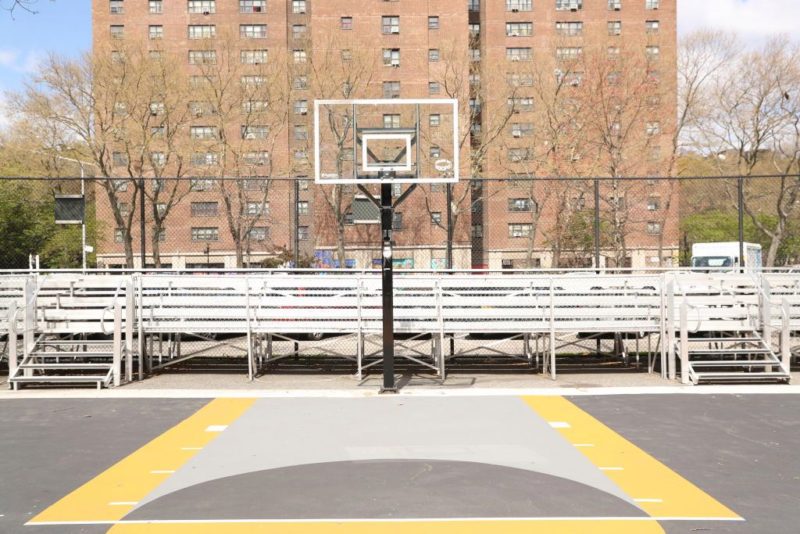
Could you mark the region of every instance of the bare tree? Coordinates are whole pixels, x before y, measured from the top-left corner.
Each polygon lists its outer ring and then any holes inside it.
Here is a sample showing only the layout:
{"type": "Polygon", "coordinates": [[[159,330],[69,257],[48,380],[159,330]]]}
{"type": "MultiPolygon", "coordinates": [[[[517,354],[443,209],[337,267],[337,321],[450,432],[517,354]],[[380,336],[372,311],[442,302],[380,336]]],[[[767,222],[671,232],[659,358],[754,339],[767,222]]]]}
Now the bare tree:
{"type": "MultiPolygon", "coordinates": [[[[315,99],[351,99],[368,97],[373,88],[373,82],[377,75],[376,50],[359,41],[347,41],[331,36],[323,36],[314,45],[313,50],[305,62],[295,64],[294,76],[304,76],[315,99]]],[[[335,228],[335,238],[339,265],[344,266],[346,262],[346,229],[347,215],[352,209],[353,195],[349,189],[341,185],[323,186],[318,193],[322,198],[335,228]]],[[[325,111],[321,119],[325,124],[325,130],[333,142],[337,176],[344,176],[347,165],[355,162],[348,161],[353,149],[349,142],[352,138],[353,117],[351,112],[331,109],[325,111]]],[[[306,153],[311,153],[310,146],[306,153]]]]}
{"type": "Polygon", "coordinates": [[[265,225],[262,233],[253,236],[258,224],[266,224],[271,216],[268,209],[273,175],[286,173],[287,165],[275,156],[286,148],[283,144],[288,121],[289,97],[286,59],[279,50],[274,57],[267,58],[264,50],[241,50],[235,36],[223,35],[198,45],[198,58],[198,74],[190,80],[197,97],[189,103],[193,116],[207,118],[211,130],[195,139],[192,165],[203,175],[216,177],[221,192],[228,229],[234,244],[238,268],[248,263],[253,243],[268,247],[261,252],[275,253],[276,249],[265,225]]]}
{"type": "MultiPolygon", "coordinates": [[[[781,174],[777,188],[745,187],[743,208],[757,229],[770,238],[766,260],[767,266],[774,266],[781,246],[786,238],[789,220],[797,211],[800,182],[797,177],[800,155],[800,47],[783,36],[772,40],[761,48],[741,55],[733,62],[716,72],[703,95],[717,104],[703,109],[698,121],[698,138],[704,150],[713,156],[719,171],[726,173],[735,172],[746,179],[764,171],[781,174]]],[[[735,196],[731,190],[731,196],[735,203],[735,196]]]]}

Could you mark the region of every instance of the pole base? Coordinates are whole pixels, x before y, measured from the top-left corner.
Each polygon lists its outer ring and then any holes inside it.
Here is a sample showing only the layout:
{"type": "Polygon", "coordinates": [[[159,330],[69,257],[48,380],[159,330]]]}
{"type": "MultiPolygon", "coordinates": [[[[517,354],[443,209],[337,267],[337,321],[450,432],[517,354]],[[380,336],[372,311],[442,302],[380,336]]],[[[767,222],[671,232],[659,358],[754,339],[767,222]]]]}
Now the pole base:
{"type": "Polygon", "coordinates": [[[391,387],[389,388],[385,387],[381,387],[379,391],[379,394],[398,394],[399,392],[399,388],[397,387],[391,387]]]}

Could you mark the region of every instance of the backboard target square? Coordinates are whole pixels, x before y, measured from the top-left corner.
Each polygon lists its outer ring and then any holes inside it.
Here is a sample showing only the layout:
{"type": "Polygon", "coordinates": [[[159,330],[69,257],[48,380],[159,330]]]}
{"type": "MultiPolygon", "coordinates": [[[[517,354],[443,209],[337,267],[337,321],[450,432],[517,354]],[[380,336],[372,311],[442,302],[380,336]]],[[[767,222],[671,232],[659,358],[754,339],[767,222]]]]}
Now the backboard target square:
{"type": "Polygon", "coordinates": [[[356,100],[315,100],[314,105],[314,168],[315,182],[322,184],[358,184],[387,182],[400,183],[454,183],[460,179],[459,112],[457,99],[360,99],[356,100]]]}

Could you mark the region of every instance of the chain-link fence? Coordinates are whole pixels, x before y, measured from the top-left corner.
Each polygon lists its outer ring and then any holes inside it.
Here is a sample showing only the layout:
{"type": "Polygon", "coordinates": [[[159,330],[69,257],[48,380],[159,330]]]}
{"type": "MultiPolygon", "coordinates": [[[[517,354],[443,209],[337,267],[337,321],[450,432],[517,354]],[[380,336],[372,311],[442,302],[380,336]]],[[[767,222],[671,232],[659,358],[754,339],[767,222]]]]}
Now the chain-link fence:
{"type": "MultiPolygon", "coordinates": [[[[514,269],[595,267],[666,268],[687,265],[694,242],[748,241],[762,244],[765,266],[787,266],[800,262],[800,177],[646,178],[475,179],[452,185],[419,185],[396,210],[394,224],[395,268],[420,270],[463,269],[514,269]]],[[[0,178],[0,268],[22,270],[37,262],[41,269],[81,268],[85,259],[86,268],[234,269],[280,267],[374,269],[380,267],[380,235],[377,212],[369,197],[378,195],[378,186],[319,186],[304,178],[190,179],[0,178]],[[81,194],[85,196],[85,218],[81,213],[81,194]]],[[[392,193],[398,198],[409,186],[398,184],[392,193]]]]}

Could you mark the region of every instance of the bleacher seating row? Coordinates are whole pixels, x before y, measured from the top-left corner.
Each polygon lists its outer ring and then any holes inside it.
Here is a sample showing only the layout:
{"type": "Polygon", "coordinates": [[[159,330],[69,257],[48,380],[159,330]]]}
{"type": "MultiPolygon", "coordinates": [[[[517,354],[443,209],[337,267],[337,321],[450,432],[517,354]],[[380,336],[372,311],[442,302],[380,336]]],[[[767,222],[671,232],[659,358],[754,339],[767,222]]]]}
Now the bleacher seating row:
{"type": "MultiPolygon", "coordinates": [[[[266,271],[224,274],[189,274],[17,273],[0,275],[0,329],[23,339],[20,369],[12,372],[11,381],[34,382],[37,376],[63,376],[68,366],[43,357],[41,349],[59,339],[70,340],[82,350],[66,349],[74,366],[109,363],[108,375],[92,374],[98,387],[119,381],[119,365],[124,365],[131,380],[134,363],[142,374],[145,359],[139,358],[148,336],[192,336],[237,335],[247,337],[250,374],[258,373],[258,364],[271,361],[273,341],[301,342],[328,336],[352,336],[357,342],[357,354],[341,354],[357,361],[357,374],[376,363],[378,353],[365,351],[369,339],[382,333],[381,279],[378,273],[297,273],[266,271]],[[96,356],[78,341],[106,335],[114,350],[101,346],[104,357],[96,356]]],[[[409,339],[405,355],[443,375],[449,355],[444,349],[446,339],[478,335],[525,340],[525,353],[530,338],[543,338],[543,366],[555,378],[558,340],[579,334],[590,338],[604,335],[659,336],[662,374],[675,378],[679,362],[684,380],[702,381],[701,372],[691,373],[691,357],[681,353],[681,339],[723,336],[727,339],[762,337],[770,347],[772,332],[800,332],[800,276],[789,273],[746,274],[678,272],[638,274],[598,274],[586,271],[560,274],[536,273],[495,274],[441,273],[398,273],[395,277],[394,332],[409,339]],[[430,340],[430,350],[421,350],[419,340],[430,340]]],[[[740,364],[724,365],[726,351],[719,354],[725,373],[740,364]]],[[[788,380],[788,363],[781,360],[782,371],[781,380],[788,380]]],[[[740,352],[735,359],[752,358],[753,353],[740,352]]],[[[724,380],[721,372],[708,378],[724,380]]],[[[746,371],[754,377],[752,364],[746,371]]]]}

